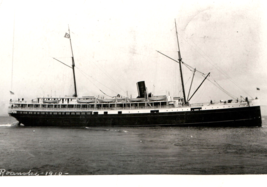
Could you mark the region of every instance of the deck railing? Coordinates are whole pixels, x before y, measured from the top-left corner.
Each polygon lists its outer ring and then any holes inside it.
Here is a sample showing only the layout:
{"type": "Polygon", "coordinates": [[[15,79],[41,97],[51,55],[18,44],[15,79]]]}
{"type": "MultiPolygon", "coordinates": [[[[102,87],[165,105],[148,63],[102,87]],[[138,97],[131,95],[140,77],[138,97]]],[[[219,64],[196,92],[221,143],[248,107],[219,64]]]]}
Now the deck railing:
{"type": "Polygon", "coordinates": [[[167,105],[163,106],[142,106],[136,107],[138,106],[124,107],[102,107],[96,108],[98,107],[90,108],[76,108],[78,107],[70,108],[66,108],[44,107],[27,107],[29,106],[23,107],[10,107],[9,105],[9,110],[29,111],[79,111],[102,110],[100,111],[109,110],[132,110],[141,109],[139,110],[146,109],[161,109],[168,108],[172,108],[174,107],[170,105],[167,105]]]}

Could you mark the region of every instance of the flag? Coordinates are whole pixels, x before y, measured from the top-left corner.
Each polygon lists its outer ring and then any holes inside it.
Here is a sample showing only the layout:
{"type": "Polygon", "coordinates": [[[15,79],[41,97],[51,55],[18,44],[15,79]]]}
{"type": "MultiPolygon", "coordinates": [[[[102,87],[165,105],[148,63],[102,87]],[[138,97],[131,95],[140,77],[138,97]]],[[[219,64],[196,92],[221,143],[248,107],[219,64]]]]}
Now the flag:
{"type": "Polygon", "coordinates": [[[70,38],[70,34],[67,33],[66,32],[64,37],[66,38],[70,38]]]}
{"type": "Polygon", "coordinates": [[[14,95],[14,92],[10,91],[10,94],[14,95]]]}
{"type": "Polygon", "coordinates": [[[258,90],[260,90],[260,88],[255,88],[258,90]]]}

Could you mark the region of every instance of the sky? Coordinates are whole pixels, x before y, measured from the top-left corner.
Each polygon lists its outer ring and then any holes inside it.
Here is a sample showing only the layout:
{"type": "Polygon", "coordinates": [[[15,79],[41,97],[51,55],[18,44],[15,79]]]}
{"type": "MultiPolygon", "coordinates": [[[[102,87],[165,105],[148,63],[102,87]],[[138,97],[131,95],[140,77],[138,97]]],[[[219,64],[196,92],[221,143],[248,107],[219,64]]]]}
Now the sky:
{"type": "MultiPolygon", "coordinates": [[[[24,98],[28,100],[38,97],[49,96],[62,96],[74,94],[72,70],[52,58],[55,58],[71,66],[71,53],[69,40],[63,36],[70,30],[75,61],[78,96],[106,96],[102,93],[111,96],[119,95],[137,97],[136,81],[145,81],[148,91],[156,95],[164,95],[170,93],[171,96],[182,96],[179,69],[178,64],[158,53],[158,50],[174,59],[178,59],[175,29],[175,19],[177,24],[181,54],[184,62],[206,74],[210,71],[211,75],[189,102],[195,103],[224,100],[240,97],[259,98],[263,106],[267,105],[266,62],[267,57],[266,48],[267,39],[266,32],[266,7],[264,1],[245,0],[241,1],[217,1],[205,0],[201,1],[191,0],[183,1],[179,0],[133,1],[116,0],[112,1],[60,0],[41,0],[37,1],[29,0],[0,0],[0,94],[0,115],[7,115],[7,110],[10,98],[24,98]],[[212,84],[213,79],[222,87],[224,91],[212,84]],[[15,95],[10,95],[10,91],[14,91],[15,95]]],[[[183,70],[186,94],[187,97],[193,73],[183,66],[183,70]]],[[[203,76],[196,74],[192,84],[191,95],[203,79],[203,76]]],[[[267,115],[267,111],[262,108],[262,113],[267,115]]]]}

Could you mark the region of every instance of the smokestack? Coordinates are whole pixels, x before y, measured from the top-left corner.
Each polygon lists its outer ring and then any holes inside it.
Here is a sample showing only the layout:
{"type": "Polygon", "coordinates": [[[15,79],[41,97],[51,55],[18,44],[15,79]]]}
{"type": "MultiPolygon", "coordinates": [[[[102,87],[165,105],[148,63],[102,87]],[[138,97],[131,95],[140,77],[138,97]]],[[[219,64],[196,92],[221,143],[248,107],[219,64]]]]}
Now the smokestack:
{"type": "Polygon", "coordinates": [[[137,83],[137,88],[138,94],[138,98],[144,98],[147,96],[145,96],[146,94],[146,90],[145,81],[140,81],[138,82],[137,83]]]}

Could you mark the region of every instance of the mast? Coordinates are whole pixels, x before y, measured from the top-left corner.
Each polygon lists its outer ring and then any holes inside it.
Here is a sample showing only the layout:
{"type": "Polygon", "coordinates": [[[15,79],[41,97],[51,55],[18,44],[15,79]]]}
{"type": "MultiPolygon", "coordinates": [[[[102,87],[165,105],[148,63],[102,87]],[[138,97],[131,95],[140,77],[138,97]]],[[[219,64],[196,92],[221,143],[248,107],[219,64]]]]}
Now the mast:
{"type": "Polygon", "coordinates": [[[180,49],[179,44],[178,35],[176,23],[176,19],[175,22],[176,34],[178,49],[178,56],[179,64],[180,74],[182,86],[183,94],[184,101],[183,99],[183,104],[187,104],[186,96],[185,93],[184,84],[182,71],[182,67],[181,65],[182,61],[180,49]]]}
{"type": "MultiPolygon", "coordinates": [[[[72,68],[73,72],[74,86],[74,92],[75,92],[73,96],[76,97],[77,97],[77,89],[76,85],[75,70],[75,63],[74,58],[72,45],[70,33],[70,28],[68,28],[69,34],[68,32],[68,37],[67,38],[69,38],[70,42],[71,49],[72,55],[72,68]]],[[[66,35],[64,36],[66,37],[66,35]]]]}

